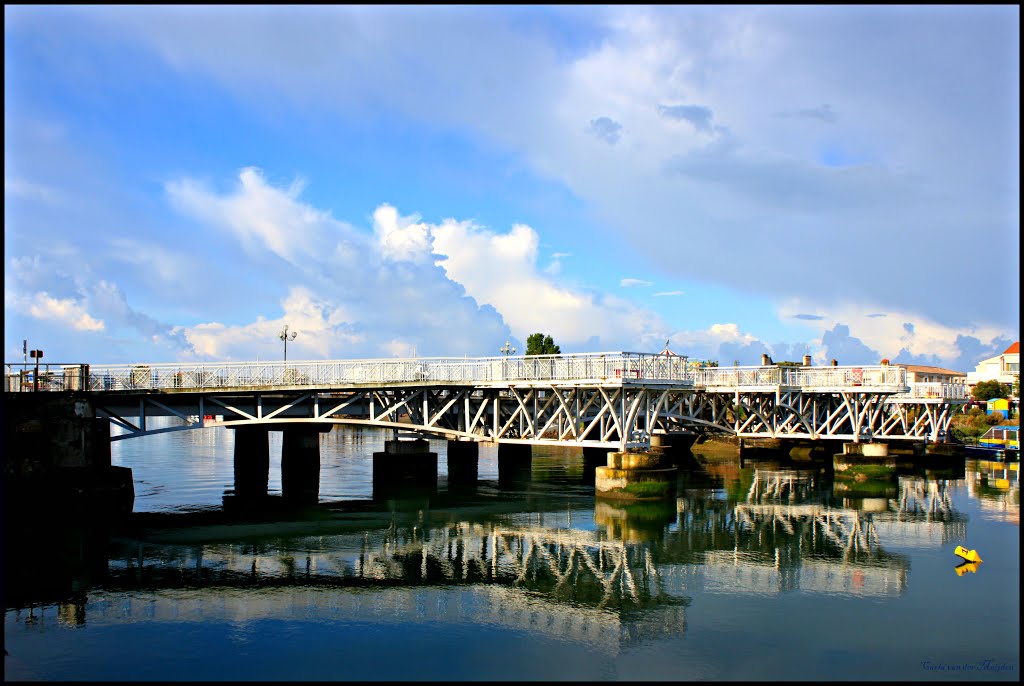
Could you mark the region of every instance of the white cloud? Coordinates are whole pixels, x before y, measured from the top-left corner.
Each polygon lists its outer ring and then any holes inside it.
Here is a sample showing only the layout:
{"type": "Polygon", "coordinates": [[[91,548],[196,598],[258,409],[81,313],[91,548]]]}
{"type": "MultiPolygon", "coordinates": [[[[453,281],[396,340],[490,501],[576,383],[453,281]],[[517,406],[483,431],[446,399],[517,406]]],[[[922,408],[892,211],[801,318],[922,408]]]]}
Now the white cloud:
{"type": "Polygon", "coordinates": [[[6,195],[40,201],[49,204],[58,204],[63,202],[63,196],[61,192],[54,188],[46,185],[32,182],[23,179],[15,178],[10,178],[5,175],[4,190],[6,195]]]}
{"type": "Polygon", "coordinates": [[[345,330],[349,316],[342,307],[333,305],[315,297],[309,290],[301,287],[293,287],[281,303],[283,314],[279,318],[268,320],[261,317],[250,323],[242,325],[227,325],[217,322],[210,322],[182,328],[182,333],[199,357],[224,360],[273,359],[283,358],[285,343],[279,338],[287,324],[289,335],[289,359],[331,359],[338,349],[360,343],[363,337],[345,330]]]}
{"type": "Polygon", "coordinates": [[[431,260],[429,231],[428,225],[416,221],[418,217],[400,218],[395,207],[385,204],[377,208],[373,214],[374,224],[374,231],[377,236],[382,253],[386,258],[394,260],[406,260],[421,263],[425,263],[431,260]]]}
{"type": "Polygon", "coordinates": [[[654,328],[661,326],[660,317],[616,298],[588,293],[557,284],[539,273],[536,265],[538,236],[531,227],[517,223],[507,234],[496,233],[468,222],[449,220],[432,228],[434,252],[444,257],[437,262],[451,279],[463,285],[469,294],[481,302],[492,305],[502,314],[514,333],[524,339],[529,333],[541,332],[551,335],[565,351],[578,350],[596,338],[607,350],[617,347],[634,348],[654,328]]]}
{"type": "Polygon", "coordinates": [[[674,333],[670,336],[671,343],[683,350],[716,350],[722,343],[732,343],[747,344],[755,342],[757,338],[751,334],[741,332],[738,325],[734,323],[712,324],[708,329],[700,331],[681,331],[674,333]]]}
{"type": "Polygon", "coordinates": [[[239,172],[239,184],[233,192],[227,195],[219,195],[188,179],[166,183],[166,190],[173,204],[183,211],[205,222],[229,229],[249,251],[267,250],[294,264],[313,258],[327,248],[336,244],[351,229],[346,225],[331,218],[329,213],[317,210],[296,200],[302,191],[302,182],[295,182],[286,191],[267,184],[261,170],[248,166],[239,172]]]}
{"type": "Polygon", "coordinates": [[[134,265],[145,273],[148,278],[156,278],[168,285],[178,285],[184,280],[194,278],[193,267],[195,256],[190,257],[184,253],[176,252],[150,242],[146,242],[124,237],[112,237],[108,241],[110,255],[124,262],[134,265]]]}
{"type": "Polygon", "coordinates": [[[658,292],[653,294],[656,297],[665,297],[680,296],[685,294],[685,292],[681,290],[675,290],[671,291],[658,292]]]}
{"type": "Polygon", "coordinates": [[[620,280],[620,287],[627,288],[642,286],[646,287],[653,285],[652,282],[634,278],[624,278],[620,280]]]}
{"type": "Polygon", "coordinates": [[[950,327],[916,313],[889,310],[884,317],[877,316],[878,306],[870,303],[834,303],[830,305],[799,299],[790,299],[780,305],[778,313],[781,319],[789,318],[804,312],[821,312],[817,319],[801,319],[800,324],[814,332],[818,337],[813,344],[820,346],[822,335],[840,325],[848,326],[857,339],[884,357],[894,359],[901,350],[912,356],[933,356],[947,364],[953,364],[961,355],[962,351],[958,343],[961,336],[970,335],[986,343],[1007,335],[1001,328],[992,326],[950,327]]]}
{"type": "MultiPolygon", "coordinates": [[[[240,240],[254,254],[269,252],[286,260],[293,269],[287,273],[287,293],[279,299],[293,330],[300,332],[295,348],[317,357],[379,357],[395,351],[394,340],[408,342],[425,355],[451,354],[453,349],[462,353],[489,354],[496,341],[507,336],[506,328],[498,313],[467,296],[461,285],[448,279],[443,269],[434,264],[429,236],[430,227],[415,216],[402,217],[392,205],[382,204],[373,213],[373,235],[361,232],[300,200],[301,186],[296,183],[282,189],[267,182],[260,171],[249,167],[241,172],[241,185],[227,194],[219,194],[186,178],[166,185],[169,195],[179,209],[240,240]]],[[[268,351],[266,327],[286,323],[276,316],[232,326],[210,323],[185,329],[198,354],[211,354],[215,350],[239,360],[246,352],[268,351]]],[[[515,253],[523,248],[514,238],[490,247],[498,254],[515,253]]]]}
{"type": "Polygon", "coordinates": [[[20,304],[30,315],[39,319],[53,321],[78,331],[102,331],[105,327],[104,322],[89,315],[82,303],[69,298],[57,299],[44,292],[35,294],[20,304]]]}

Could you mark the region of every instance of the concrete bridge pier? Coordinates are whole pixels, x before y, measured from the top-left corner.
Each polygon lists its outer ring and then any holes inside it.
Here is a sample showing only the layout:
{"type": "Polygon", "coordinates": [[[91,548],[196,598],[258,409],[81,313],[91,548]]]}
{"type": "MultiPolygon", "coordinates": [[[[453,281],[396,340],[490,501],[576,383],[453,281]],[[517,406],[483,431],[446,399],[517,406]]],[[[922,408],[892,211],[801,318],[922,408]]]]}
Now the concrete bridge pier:
{"type": "Polygon", "coordinates": [[[329,432],[334,426],[302,423],[284,426],[283,435],[281,468],[282,484],[282,497],[289,502],[306,505],[316,505],[319,497],[320,453],[319,434],[329,432]]]}
{"type": "Polygon", "coordinates": [[[385,440],[385,451],[373,452],[372,483],[373,499],[378,500],[391,497],[428,496],[437,492],[438,454],[429,450],[429,441],[422,439],[413,440],[385,440]]]}
{"type": "Polygon", "coordinates": [[[595,492],[598,497],[614,498],[627,501],[644,500],[658,500],[671,497],[675,494],[678,468],[674,466],[668,466],[669,460],[662,448],[653,448],[647,451],[608,452],[607,466],[596,468],[595,492]]]}
{"type": "Polygon", "coordinates": [[[504,483],[527,482],[531,479],[532,463],[532,446],[528,444],[520,444],[498,443],[498,460],[499,484],[504,483]]]}
{"type": "Polygon", "coordinates": [[[605,447],[599,448],[585,447],[582,450],[583,462],[583,484],[593,486],[596,482],[596,469],[607,464],[608,456],[611,449],[605,447]]]}
{"type": "Polygon", "coordinates": [[[231,427],[234,432],[234,492],[236,497],[242,499],[253,499],[264,498],[268,496],[269,455],[268,427],[258,426],[247,426],[231,427]]]}
{"type": "Polygon", "coordinates": [[[466,441],[448,440],[447,445],[447,461],[449,484],[469,485],[476,483],[478,477],[479,443],[475,441],[466,441]]]}
{"type": "Polygon", "coordinates": [[[34,519],[71,513],[76,517],[117,516],[131,513],[134,501],[134,487],[131,469],[111,465],[110,421],[96,417],[94,405],[85,397],[39,393],[18,393],[5,396],[4,423],[3,495],[8,521],[15,521],[29,511],[34,519]]]}
{"type": "Polygon", "coordinates": [[[651,448],[662,448],[669,455],[675,454],[690,450],[698,437],[696,433],[688,432],[665,432],[663,433],[652,433],[650,441],[651,448]]]}

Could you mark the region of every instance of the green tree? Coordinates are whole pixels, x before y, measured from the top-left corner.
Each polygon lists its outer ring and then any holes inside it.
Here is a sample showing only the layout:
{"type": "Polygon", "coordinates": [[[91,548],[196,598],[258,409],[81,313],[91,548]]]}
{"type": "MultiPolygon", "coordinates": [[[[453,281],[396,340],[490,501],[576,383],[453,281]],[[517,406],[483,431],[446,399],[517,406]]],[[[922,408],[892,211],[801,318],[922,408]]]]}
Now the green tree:
{"type": "Polygon", "coordinates": [[[1009,387],[994,380],[989,381],[982,381],[975,385],[972,393],[975,400],[988,400],[996,398],[1008,398],[1010,390],[1009,387]]]}
{"type": "Polygon", "coordinates": [[[527,339],[527,347],[525,355],[539,355],[560,354],[560,347],[555,344],[551,336],[540,333],[533,333],[527,339]]]}

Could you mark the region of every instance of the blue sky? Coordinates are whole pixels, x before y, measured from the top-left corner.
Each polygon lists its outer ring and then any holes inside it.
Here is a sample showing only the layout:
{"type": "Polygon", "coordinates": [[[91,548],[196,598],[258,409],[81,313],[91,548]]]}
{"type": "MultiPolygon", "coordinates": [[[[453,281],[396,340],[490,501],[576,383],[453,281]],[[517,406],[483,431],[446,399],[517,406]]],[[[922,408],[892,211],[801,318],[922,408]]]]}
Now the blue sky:
{"type": "Polygon", "coordinates": [[[281,359],[283,325],[297,332],[288,359],[496,355],[507,339],[522,351],[531,332],[551,334],[564,352],[659,351],[665,346],[695,358],[756,365],[764,352],[779,360],[875,364],[882,358],[967,371],[1019,339],[1019,7],[635,7],[515,6],[229,7],[9,6],[5,6],[5,362],[21,361],[23,339],[53,362],[110,363],[281,359]]]}

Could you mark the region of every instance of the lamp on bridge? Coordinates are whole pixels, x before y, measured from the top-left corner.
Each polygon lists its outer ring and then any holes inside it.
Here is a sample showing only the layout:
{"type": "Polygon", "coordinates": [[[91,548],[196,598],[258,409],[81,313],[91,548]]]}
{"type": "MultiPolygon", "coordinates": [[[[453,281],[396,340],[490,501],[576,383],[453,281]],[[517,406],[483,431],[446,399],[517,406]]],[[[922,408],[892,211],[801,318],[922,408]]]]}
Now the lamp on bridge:
{"type": "Polygon", "coordinates": [[[297,335],[297,332],[291,332],[290,337],[288,331],[288,325],[286,324],[282,332],[280,332],[279,337],[284,343],[284,361],[287,361],[287,342],[290,340],[294,340],[297,335]]]}
{"type": "Polygon", "coordinates": [[[511,355],[516,353],[516,348],[510,344],[510,340],[506,340],[506,342],[502,348],[500,348],[500,352],[507,356],[511,355]]]}

